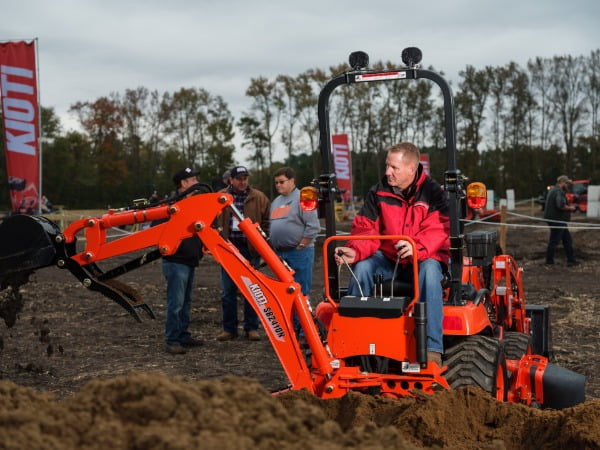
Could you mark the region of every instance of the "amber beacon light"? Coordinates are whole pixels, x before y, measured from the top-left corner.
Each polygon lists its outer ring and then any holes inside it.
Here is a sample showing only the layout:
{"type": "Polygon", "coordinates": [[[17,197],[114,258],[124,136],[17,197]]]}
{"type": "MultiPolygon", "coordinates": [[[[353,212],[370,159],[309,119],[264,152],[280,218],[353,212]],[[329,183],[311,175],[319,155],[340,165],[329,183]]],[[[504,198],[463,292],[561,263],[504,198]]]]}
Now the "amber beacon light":
{"type": "Polygon", "coordinates": [[[486,204],[487,200],[487,191],[486,187],[483,183],[476,182],[470,183],[467,187],[467,203],[470,209],[479,209],[483,208],[486,204]]]}
{"type": "Polygon", "coordinates": [[[318,193],[315,187],[308,186],[302,188],[300,192],[300,205],[303,210],[308,211],[312,211],[317,208],[318,198],[318,193]]]}

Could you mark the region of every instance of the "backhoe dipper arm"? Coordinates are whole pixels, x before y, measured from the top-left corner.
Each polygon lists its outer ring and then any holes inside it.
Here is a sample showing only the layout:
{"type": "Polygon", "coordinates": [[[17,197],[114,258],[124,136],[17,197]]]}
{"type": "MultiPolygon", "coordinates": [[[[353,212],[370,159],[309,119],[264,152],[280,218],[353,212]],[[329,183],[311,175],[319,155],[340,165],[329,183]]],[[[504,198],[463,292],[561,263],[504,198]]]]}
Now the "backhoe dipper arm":
{"type": "Polygon", "coordinates": [[[84,231],[87,241],[83,251],[70,256],[71,261],[83,267],[96,262],[156,245],[162,256],[174,254],[183,239],[197,234],[212,256],[230,276],[244,296],[256,311],[294,389],[306,388],[312,392],[319,392],[324,382],[331,377],[333,356],[329,355],[320,339],[307,298],[301,291],[300,285],[294,281],[293,270],[283,263],[270,246],[259,226],[243,216],[233,205],[232,195],[220,193],[211,193],[191,196],[171,205],[151,208],[141,211],[111,212],[99,218],[82,219],[70,225],[64,232],[65,243],[74,243],[77,232],[84,231]],[[218,229],[211,225],[225,207],[230,207],[240,220],[239,227],[273,273],[273,278],[255,269],[231,242],[223,238],[218,229]],[[159,219],[167,217],[169,221],[110,242],[106,242],[106,228],[159,219]],[[308,368],[293,329],[293,310],[297,314],[313,357],[312,369],[308,368]]]}

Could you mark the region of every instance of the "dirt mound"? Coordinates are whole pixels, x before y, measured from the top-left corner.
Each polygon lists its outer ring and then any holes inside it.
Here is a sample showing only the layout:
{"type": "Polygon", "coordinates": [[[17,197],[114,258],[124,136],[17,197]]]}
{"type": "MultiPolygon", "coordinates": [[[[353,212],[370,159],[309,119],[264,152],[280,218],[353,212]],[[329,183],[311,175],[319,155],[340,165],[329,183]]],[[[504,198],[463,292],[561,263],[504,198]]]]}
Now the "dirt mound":
{"type": "MultiPolygon", "coordinates": [[[[191,331],[206,344],[178,357],[164,352],[165,286],[159,260],[120,278],[139,291],[157,315],[157,320],[134,321],[128,313],[97,293],[87,290],[66,271],[51,267],[37,271],[19,291],[24,303],[12,328],[0,322],[0,448],[28,449],[37,448],[164,448],[277,448],[439,448],[462,449],[600,448],[600,366],[597,339],[600,328],[600,245],[593,232],[573,232],[579,266],[567,267],[565,254],[559,251],[555,266],[544,266],[548,229],[524,228],[508,232],[508,250],[524,269],[527,304],[550,306],[552,363],[586,376],[586,404],[560,411],[542,411],[511,404],[500,404],[479,391],[471,389],[440,393],[423,399],[391,400],[353,394],[337,400],[320,400],[305,392],[291,392],[274,397],[268,393],[288,386],[289,381],[268,339],[252,342],[242,338],[222,343],[213,338],[221,331],[220,267],[207,257],[201,261],[194,296],[191,331]]],[[[323,295],[322,258],[316,257],[312,296],[317,302],[323,295]]]]}
{"type": "Polygon", "coordinates": [[[98,449],[114,448],[175,449],[204,448],[271,448],[276,449],[325,448],[392,448],[403,449],[429,447],[465,449],[498,448],[598,448],[600,444],[600,400],[594,400],[570,409],[559,411],[541,411],[517,405],[497,402],[475,388],[445,392],[416,399],[395,400],[352,394],[339,399],[320,400],[306,392],[298,391],[272,396],[254,378],[226,377],[221,381],[215,380],[184,381],[159,374],[133,373],[128,376],[95,380],[87,384],[77,393],[59,401],[51,394],[19,386],[9,381],[0,381],[0,448],[75,448],[98,449]]]}

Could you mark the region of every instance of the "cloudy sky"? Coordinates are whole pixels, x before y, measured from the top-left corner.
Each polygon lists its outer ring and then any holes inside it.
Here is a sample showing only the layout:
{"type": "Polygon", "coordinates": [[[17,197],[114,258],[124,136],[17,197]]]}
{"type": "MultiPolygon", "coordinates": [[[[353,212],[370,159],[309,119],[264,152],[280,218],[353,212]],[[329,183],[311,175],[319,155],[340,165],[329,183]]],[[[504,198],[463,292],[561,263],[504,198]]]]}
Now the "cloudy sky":
{"type": "Polygon", "coordinates": [[[71,104],[141,86],[161,91],[175,91],[182,87],[200,87],[223,97],[236,117],[250,105],[244,94],[251,78],[263,75],[272,79],[279,74],[296,75],[310,68],[325,68],[345,62],[350,52],[360,49],[369,53],[371,61],[400,61],[401,50],[407,46],[419,46],[423,52],[423,64],[444,72],[450,80],[458,80],[458,72],[470,64],[480,69],[488,65],[498,66],[514,61],[524,66],[530,58],[560,55],[586,55],[600,47],[600,0],[438,0],[420,1],[388,0],[253,0],[30,0],[1,2],[0,40],[38,38],[41,101],[44,106],[53,106],[69,129],[67,110],[71,104]]]}

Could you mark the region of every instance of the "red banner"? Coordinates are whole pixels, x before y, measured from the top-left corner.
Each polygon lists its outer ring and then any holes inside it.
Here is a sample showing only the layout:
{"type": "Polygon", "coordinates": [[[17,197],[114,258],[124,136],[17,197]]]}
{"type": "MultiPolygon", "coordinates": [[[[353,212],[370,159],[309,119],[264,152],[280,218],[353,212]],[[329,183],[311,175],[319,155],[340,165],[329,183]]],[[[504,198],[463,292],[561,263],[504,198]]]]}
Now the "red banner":
{"type": "Polygon", "coordinates": [[[12,207],[12,211],[23,213],[37,213],[38,209],[40,183],[39,164],[40,160],[39,147],[39,116],[35,42],[20,42],[0,43],[0,81],[3,133],[7,167],[8,181],[12,207]]]}
{"type": "Polygon", "coordinates": [[[338,188],[340,188],[342,200],[346,202],[352,202],[353,198],[352,185],[352,175],[351,154],[348,143],[348,134],[339,134],[337,135],[332,135],[332,146],[333,158],[337,181],[338,188]]]}

